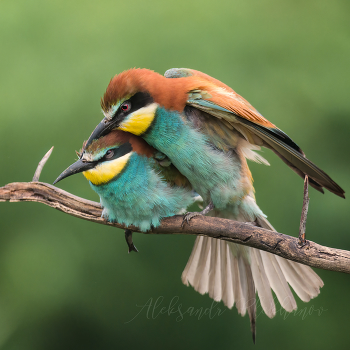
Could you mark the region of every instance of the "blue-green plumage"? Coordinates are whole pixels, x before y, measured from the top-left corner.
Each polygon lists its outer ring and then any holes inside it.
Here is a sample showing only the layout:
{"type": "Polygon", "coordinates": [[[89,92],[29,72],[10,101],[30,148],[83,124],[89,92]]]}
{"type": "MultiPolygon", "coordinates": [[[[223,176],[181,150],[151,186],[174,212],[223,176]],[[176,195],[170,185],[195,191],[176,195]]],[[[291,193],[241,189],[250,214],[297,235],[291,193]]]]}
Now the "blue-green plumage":
{"type": "Polygon", "coordinates": [[[201,199],[193,190],[188,180],[174,167],[166,156],[149,145],[141,138],[115,129],[107,135],[96,140],[82,150],[80,159],[64,171],[58,178],[55,183],[68,176],[81,172],[88,179],[93,190],[99,195],[103,211],[102,216],[109,221],[139,227],[141,231],[147,231],[154,227],[159,226],[162,219],[185,211],[188,206],[201,199]]]}
{"type": "Polygon", "coordinates": [[[133,225],[138,227],[143,231],[149,230],[151,226],[158,227],[162,218],[172,216],[176,214],[189,205],[193,203],[193,194],[190,190],[175,186],[169,186],[163,177],[154,170],[154,166],[155,160],[138,154],[134,152],[129,159],[128,163],[121,174],[106,184],[97,186],[90,183],[92,188],[100,197],[103,208],[103,216],[110,221],[128,225],[133,225]]]}
{"type": "Polygon", "coordinates": [[[151,128],[143,137],[148,143],[168,156],[179,171],[189,179],[192,185],[207,203],[211,199],[217,209],[223,209],[230,203],[237,206],[245,193],[244,192],[240,182],[241,174],[241,165],[235,152],[225,153],[215,148],[209,141],[206,135],[197,131],[189,120],[183,120],[180,113],[163,109],[165,108],[158,107],[156,111],[156,116],[151,128]]]}

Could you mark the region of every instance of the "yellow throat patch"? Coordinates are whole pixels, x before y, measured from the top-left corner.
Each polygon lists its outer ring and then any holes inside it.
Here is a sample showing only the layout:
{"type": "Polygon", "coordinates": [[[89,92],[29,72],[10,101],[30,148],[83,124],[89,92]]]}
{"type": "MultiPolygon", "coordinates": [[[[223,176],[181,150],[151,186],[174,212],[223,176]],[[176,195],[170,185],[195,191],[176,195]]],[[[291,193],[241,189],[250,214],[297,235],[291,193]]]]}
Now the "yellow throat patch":
{"type": "Polygon", "coordinates": [[[131,133],[135,135],[140,135],[144,133],[148,129],[152,122],[155,116],[156,108],[157,110],[158,105],[157,103],[153,103],[136,111],[129,115],[126,120],[125,120],[119,125],[118,129],[131,133]]]}
{"type": "Polygon", "coordinates": [[[94,168],[83,172],[83,175],[93,184],[97,186],[102,185],[107,183],[119,174],[124,168],[126,166],[129,159],[133,152],[130,152],[119,158],[109,161],[104,162],[99,164],[94,168]]]}

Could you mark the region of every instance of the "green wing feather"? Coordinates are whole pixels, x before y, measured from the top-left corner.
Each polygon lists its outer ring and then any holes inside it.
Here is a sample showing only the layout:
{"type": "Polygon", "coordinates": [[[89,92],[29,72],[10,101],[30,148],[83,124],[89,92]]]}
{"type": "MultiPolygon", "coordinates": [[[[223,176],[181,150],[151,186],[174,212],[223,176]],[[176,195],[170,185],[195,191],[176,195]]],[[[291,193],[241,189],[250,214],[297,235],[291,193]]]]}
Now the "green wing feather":
{"type": "MultiPolygon", "coordinates": [[[[285,134],[282,130],[265,126],[241,116],[207,99],[208,93],[207,91],[194,90],[189,93],[189,97],[187,104],[215,117],[224,121],[240,132],[250,143],[269,148],[277,155],[294,171],[303,178],[307,175],[309,176],[310,185],[319,191],[323,193],[323,187],[341,197],[345,198],[343,189],[330,178],[327,174],[306,158],[304,153],[294,141],[285,134]]],[[[168,78],[180,78],[192,76],[201,73],[185,68],[174,68],[168,70],[164,76],[168,78]]],[[[254,114],[262,117],[260,113],[253,108],[248,102],[242,99],[241,101],[248,111],[253,109],[254,114]]],[[[236,103],[240,96],[233,94],[236,103]]],[[[234,91],[227,86],[228,92],[234,91]]]]}
{"type": "MultiPolygon", "coordinates": [[[[308,159],[305,156],[303,152],[295,142],[291,139],[282,131],[276,128],[268,128],[241,117],[221,107],[216,105],[212,102],[201,99],[188,100],[188,103],[192,106],[204,111],[213,116],[228,121],[234,128],[238,124],[245,129],[259,137],[264,143],[261,145],[271,149],[294,171],[303,178],[308,175],[310,179],[310,185],[319,191],[323,192],[322,186],[323,187],[341,197],[345,198],[343,189],[337,184],[323,171],[308,159]]],[[[243,130],[239,126],[238,130],[243,130]]]]}

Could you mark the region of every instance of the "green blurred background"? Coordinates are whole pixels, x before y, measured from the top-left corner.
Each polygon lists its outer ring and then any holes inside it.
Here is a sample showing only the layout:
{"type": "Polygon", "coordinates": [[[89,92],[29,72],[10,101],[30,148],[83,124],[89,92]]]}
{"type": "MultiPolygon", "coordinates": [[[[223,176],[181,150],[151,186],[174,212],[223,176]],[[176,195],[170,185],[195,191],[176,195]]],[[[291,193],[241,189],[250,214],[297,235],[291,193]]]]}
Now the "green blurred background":
{"type": "MultiPolygon", "coordinates": [[[[350,1],[209,0],[168,2],[159,0],[97,1],[41,1],[1,0],[0,5],[0,121],[0,186],[14,181],[30,181],[39,160],[53,144],[55,149],[42,174],[41,180],[50,183],[76,159],[75,152],[102,117],[99,101],[112,75],[132,67],[146,67],[161,73],[172,67],[188,67],[203,71],[225,82],[251,102],[262,114],[292,137],[303,149],[309,158],[327,172],[349,193],[350,93],[350,1]]],[[[185,315],[183,320],[178,319],[179,314],[156,315],[160,309],[141,310],[140,306],[163,297],[162,306],[168,307],[173,297],[178,297],[184,311],[189,308],[210,308],[211,300],[182,285],[180,276],[192,249],[194,237],[177,235],[170,236],[134,234],[134,241],[140,252],[128,255],[123,233],[118,230],[77,219],[38,203],[0,203],[0,349],[40,349],[191,348],[253,348],[248,317],[241,318],[235,309],[214,317],[185,315]]],[[[257,322],[257,348],[274,348],[295,349],[348,348],[349,304],[350,277],[346,274],[317,270],[326,284],[319,297],[306,304],[298,300],[299,314],[278,313],[272,321],[260,313],[257,322]]],[[[251,163],[259,204],[277,230],[290,235],[297,235],[302,202],[302,181],[272,153],[265,150],[263,154],[271,163],[270,167],[251,163]]],[[[312,189],[307,229],[308,238],[324,245],[350,250],[349,221],[349,202],[327,192],[324,196],[312,189]]],[[[99,200],[81,174],[60,182],[59,187],[84,198],[99,200]]]]}

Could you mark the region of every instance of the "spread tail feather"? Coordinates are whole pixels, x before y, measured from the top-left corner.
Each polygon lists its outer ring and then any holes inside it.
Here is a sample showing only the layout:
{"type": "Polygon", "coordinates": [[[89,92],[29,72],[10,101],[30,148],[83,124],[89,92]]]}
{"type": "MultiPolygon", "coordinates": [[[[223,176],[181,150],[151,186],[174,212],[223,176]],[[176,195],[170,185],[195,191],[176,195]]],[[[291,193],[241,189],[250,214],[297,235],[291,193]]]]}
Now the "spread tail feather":
{"type": "MultiPolygon", "coordinates": [[[[298,308],[289,286],[293,288],[300,299],[306,302],[318,295],[323,283],[317,274],[309,267],[257,249],[203,236],[198,236],[188,262],[182,274],[182,281],[187,287],[190,283],[201,294],[207,293],[216,301],[222,301],[230,309],[235,304],[238,311],[243,317],[247,311],[250,319],[252,333],[255,340],[256,306],[255,294],[257,291],[262,308],[268,317],[272,318],[277,313],[271,289],[274,291],[281,305],[286,311],[290,312],[298,308]]],[[[261,227],[274,230],[269,222],[262,216],[256,220],[261,227]]]]}

